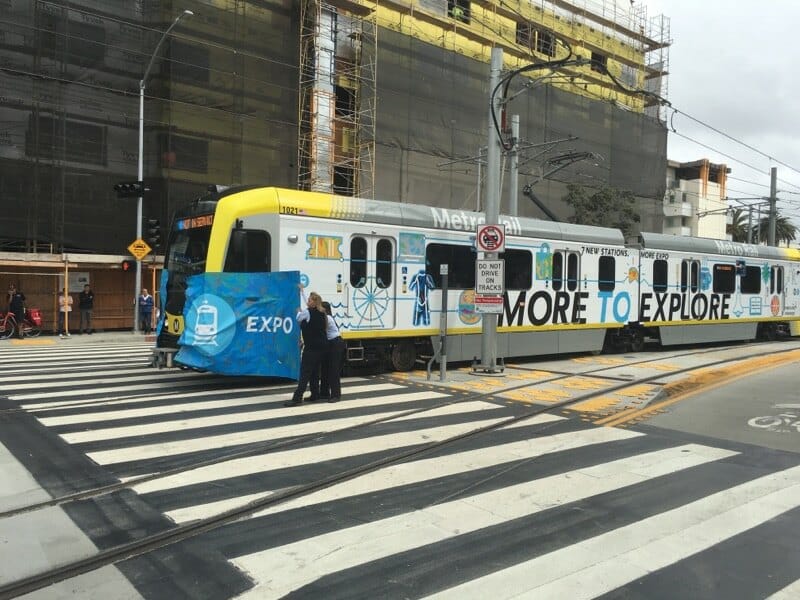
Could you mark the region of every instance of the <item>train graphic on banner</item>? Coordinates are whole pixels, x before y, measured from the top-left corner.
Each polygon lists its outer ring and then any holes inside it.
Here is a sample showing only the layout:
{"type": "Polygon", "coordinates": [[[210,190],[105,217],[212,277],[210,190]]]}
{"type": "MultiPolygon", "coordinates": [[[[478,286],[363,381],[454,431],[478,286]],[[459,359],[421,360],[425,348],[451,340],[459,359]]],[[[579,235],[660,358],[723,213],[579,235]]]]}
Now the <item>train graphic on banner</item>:
{"type": "MultiPolygon", "coordinates": [[[[169,236],[165,267],[169,271],[158,347],[176,347],[183,331],[186,278],[201,273],[250,273],[300,271],[300,281],[332,304],[334,317],[346,341],[348,362],[387,361],[395,370],[410,370],[419,358],[431,355],[438,342],[443,299],[441,265],[447,265],[447,305],[448,361],[466,361],[480,356],[482,319],[497,320],[498,358],[606,350],[638,350],[650,339],[664,346],[775,337],[795,330],[800,313],[800,251],[715,240],[644,233],[628,241],[615,229],[552,222],[513,216],[500,216],[504,231],[504,290],[498,315],[476,310],[476,230],[484,221],[481,213],[268,187],[239,187],[210,192],[176,215],[169,236]]],[[[209,314],[205,328],[217,327],[209,314]]]]}

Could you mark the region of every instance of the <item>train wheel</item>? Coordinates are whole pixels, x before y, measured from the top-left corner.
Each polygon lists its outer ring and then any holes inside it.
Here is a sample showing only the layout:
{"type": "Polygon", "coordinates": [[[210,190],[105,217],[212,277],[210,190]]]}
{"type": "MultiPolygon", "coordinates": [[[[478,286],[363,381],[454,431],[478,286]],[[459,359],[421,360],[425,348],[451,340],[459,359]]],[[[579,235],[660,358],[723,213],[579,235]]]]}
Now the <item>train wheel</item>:
{"type": "Polygon", "coordinates": [[[397,371],[410,371],[415,365],[417,356],[415,344],[411,341],[406,340],[396,343],[393,347],[391,353],[391,364],[393,369],[397,371]]]}
{"type": "Polygon", "coordinates": [[[643,351],[645,346],[644,337],[643,332],[637,331],[631,335],[630,340],[630,347],[631,351],[635,352],[639,352],[643,351]]]}

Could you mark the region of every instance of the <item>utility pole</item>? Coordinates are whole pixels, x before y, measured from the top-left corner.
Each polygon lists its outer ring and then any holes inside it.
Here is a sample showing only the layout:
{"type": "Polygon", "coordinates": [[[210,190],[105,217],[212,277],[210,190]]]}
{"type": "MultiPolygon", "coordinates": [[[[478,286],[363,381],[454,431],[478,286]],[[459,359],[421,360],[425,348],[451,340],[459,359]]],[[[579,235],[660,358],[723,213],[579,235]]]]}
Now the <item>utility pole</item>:
{"type": "Polygon", "coordinates": [[[510,216],[518,216],[519,171],[519,130],[520,118],[518,114],[511,116],[512,145],[510,167],[509,213],[510,216]]]}
{"type": "MultiPolygon", "coordinates": [[[[486,176],[485,225],[498,225],[499,216],[501,140],[494,126],[494,116],[498,115],[498,121],[502,121],[499,116],[502,109],[499,96],[492,94],[499,84],[503,62],[503,50],[499,48],[493,48],[491,54],[491,62],[489,88],[488,142],[486,176]]],[[[497,316],[490,313],[482,316],[482,363],[480,367],[484,372],[495,373],[497,360],[497,316]]],[[[490,260],[499,258],[497,252],[485,252],[485,259],[490,260]]]]}
{"type": "Polygon", "coordinates": [[[777,210],[776,206],[777,198],[777,167],[772,167],[770,172],[771,176],[769,206],[769,218],[768,241],[768,246],[776,246],[776,224],[777,210]]]}
{"type": "Polygon", "coordinates": [[[748,220],[747,235],[748,233],[747,242],[750,244],[755,243],[753,240],[753,208],[751,204],[748,209],[748,220]]]}

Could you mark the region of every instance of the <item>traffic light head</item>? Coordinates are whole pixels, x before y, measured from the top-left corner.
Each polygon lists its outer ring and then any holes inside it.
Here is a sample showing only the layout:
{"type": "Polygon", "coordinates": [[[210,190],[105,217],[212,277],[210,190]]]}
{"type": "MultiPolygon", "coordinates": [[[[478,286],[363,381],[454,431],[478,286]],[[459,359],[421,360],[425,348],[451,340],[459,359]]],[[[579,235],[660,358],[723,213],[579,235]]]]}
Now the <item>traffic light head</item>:
{"type": "Polygon", "coordinates": [[[118,198],[125,198],[140,197],[150,190],[146,187],[142,181],[135,181],[133,182],[121,182],[114,185],[113,188],[116,193],[118,198]]]}
{"type": "Polygon", "coordinates": [[[135,270],[136,262],[137,261],[131,260],[123,260],[121,263],[121,267],[122,271],[126,272],[135,270]]]}
{"type": "Polygon", "coordinates": [[[147,240],[149,245],[154,248],[160,247],[161,243],[161,234],[160,223],[158,219],[151,219],[153,218],[147,220],[147,233],[148,237],[147,240]]]}

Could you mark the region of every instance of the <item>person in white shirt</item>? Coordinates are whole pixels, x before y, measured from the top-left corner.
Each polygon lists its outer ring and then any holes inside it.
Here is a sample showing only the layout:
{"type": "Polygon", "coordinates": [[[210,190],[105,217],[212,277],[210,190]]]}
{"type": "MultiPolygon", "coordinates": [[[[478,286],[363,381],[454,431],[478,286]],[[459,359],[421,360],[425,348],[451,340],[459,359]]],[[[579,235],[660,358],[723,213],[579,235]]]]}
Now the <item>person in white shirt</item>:
{"type": "Polygon", "coordinates": [[[330,403],[338,402],[341,398],[341,373],[345,356],[346,344],[340,334],[339,329],[332,316],[331,305],[327,302],[321,302],[327,316],[326,321],[326,337],[329,344],[321,365],[320,398],[327,398],[330,403]]]}
{"type": "Polygon", "coordinates": [[[59,309],[57,329],[61,338],[70,337],[69,328],[69,313],[72,311],[73,299],[68,293],[66,288],[63,288],[61,293],[58,298],[59,309]]]}

